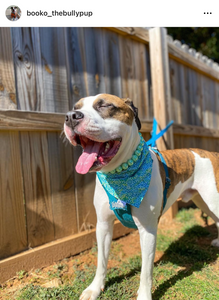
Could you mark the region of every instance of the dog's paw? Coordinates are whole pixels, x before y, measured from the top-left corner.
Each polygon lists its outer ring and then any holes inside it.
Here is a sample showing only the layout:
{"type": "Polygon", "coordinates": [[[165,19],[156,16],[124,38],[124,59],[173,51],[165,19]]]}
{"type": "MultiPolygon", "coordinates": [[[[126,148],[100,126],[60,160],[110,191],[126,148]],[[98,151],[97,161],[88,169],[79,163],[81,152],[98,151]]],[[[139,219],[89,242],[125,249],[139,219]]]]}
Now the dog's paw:
{"type": "Polygon", "coordinates": [[[219,249],[219,238],[212,240],[211,245],[215,247],[218,247],[219,249]]]}
{"type": "Polygon", "coordinates": [[[88,288],[83,291],[79,299],[80,300],[96,300],[100,294],[101,290],[98,291],[90,288],[89,286],[88,288]]]}

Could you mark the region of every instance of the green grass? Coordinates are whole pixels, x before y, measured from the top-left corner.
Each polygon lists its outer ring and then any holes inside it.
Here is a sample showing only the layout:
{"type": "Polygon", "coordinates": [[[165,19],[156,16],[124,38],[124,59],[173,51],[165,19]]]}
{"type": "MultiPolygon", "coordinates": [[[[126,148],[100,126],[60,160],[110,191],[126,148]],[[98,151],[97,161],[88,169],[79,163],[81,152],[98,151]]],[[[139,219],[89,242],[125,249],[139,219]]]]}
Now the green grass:
{"type": "MultiPolygon", "coordinates": [[[[211,239],[215,237],[214,232],[197,224],[194,215],[195,210],[191,209],[186,211],[180,211],[177,216],[176,221],[180,228],[179,232],[174,236],[168,228],[158,235],[157,244],[157,250],[162,251],[163,254],[159,261],[155,264],[153,280],[153,300],[172,299],[219,300],[219,249],[210,246],[211,239]]],[[[119,267],[112,268],[108,271],[105,290],[98,299],[107,300],[121,300],[136,299],[136,293],[138,288],[141,268],[141,257],[138,255],[119,264],[119,267]]],[[[63,300],[79,299],[79,295],[91,282],[95,273],[95,265],[84,268],[81,272],[76,269],[74,279],[68,284],[63,283],[59,288],[45,288],[31,284],[24,287],[14,299],[19,300],[42,300],[46,299],[63,300]]],[[[111,255],[113,259],[121,260],[118,254],[121,250],[119,245],[113,244],[113,252],[111,255]]],[[[54,271],[55,276],[60,276],[64,266],[58,265],[54,271]]],[[[90,251],[96,254],[96,247],[90,251]]]]}

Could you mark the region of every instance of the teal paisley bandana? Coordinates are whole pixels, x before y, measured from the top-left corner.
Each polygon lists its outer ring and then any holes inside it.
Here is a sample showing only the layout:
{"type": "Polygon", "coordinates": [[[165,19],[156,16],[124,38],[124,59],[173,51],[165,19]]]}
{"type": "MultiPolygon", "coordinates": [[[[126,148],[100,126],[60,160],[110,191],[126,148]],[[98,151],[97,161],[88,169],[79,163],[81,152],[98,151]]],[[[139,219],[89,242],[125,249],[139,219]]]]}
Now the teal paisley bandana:
{"type": "Polygon", "coordinates": [[[119,167],[109,173],[97,172],[97,175],[100,182],[109,196],[110,209],[114,211],[116,215],[123,210],[130,212],[130,205],[138,208],[140,205],[147,191],[150,184],[152,169],[152,165],[153,161],[151,157],[149,149],[145,141],[141,136],[141,140],[131,159],[126,163],[124,163],[119,167]]]}

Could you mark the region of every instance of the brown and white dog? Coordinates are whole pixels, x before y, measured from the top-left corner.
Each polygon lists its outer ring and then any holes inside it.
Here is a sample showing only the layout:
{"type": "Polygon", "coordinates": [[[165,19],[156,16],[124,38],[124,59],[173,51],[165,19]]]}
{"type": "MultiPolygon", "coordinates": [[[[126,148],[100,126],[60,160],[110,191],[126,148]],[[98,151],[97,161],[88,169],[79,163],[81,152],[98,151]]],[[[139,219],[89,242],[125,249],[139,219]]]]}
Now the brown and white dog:
{"type": "MultiPolygon", "coordinates": [[[[139,231],[142,254],[142,268],[137,300],[147,300],[151,299],[152,276],[158,221],[161,215],[165,213],[172,204],[180,197],[185,201],[192,199],[197,206],[214,220],[218,229],[218,238],[212,241],[213,246],[219,247],[219,154],[197,149],[164,150],[162,154],[168,167],[171,184],[167,196],[167,204],[162,211],[163,194],[165,179],[165,173],[162,165],[156,154],[151,151],[153,161],[152,174],[149,188],[139,208],[132,207],[132,216],[139,231]]],[[[96,96],[83,98],[75,104],[73,110],[67,113],[64,129],[67,138],[74,146],[81,145],[84,150],[76,166],[76,171],[82,174],[98,171],[107,172],[112,171],[124,162],[131,158],[140,140],[136,123],[136,115],[132,102],[128,99],[123,99],[107,94],[100,94],[96,96]]],[[[96,300],[104,287],[109,253],[115,216],[109,207],[109,201],[105,191],[97,178],[94,200],[97,216],[97,224],[96,231],[98,247],[98,263],[95,278],[89,287],[82,294],[79,300],[96,300]]]]}

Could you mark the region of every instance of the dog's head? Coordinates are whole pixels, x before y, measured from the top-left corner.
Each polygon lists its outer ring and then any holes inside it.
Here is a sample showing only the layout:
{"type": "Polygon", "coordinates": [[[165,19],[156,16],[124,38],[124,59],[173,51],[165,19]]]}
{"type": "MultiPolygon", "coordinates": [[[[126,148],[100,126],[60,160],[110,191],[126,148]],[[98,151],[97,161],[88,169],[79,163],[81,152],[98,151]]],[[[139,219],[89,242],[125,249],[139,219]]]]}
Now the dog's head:
{"type": "Polygon", "coordinates": [[[98,94],[100,95],[80,99],[75,105],[72,111],[68,112],[66,116],[66,120],[64,126],[64,131],[66,136],[73,146],[81,145],[84,150],[77,163],[76,170],[79,173],[84,174],[90,171],[98,171],[107,166],[113,161],[115,162],[112,167],[116,166],[116,156],[120,162],[119,153],[123,152],[125,158],[128,149],[132,147],[133,142],[129,141],[129,140],[134,134],[137,139],[137,131],[140,130],[141,124],[138,118],[137,108],[135,107],[130,99],[124,99],[108,94],[98,94]]]}

